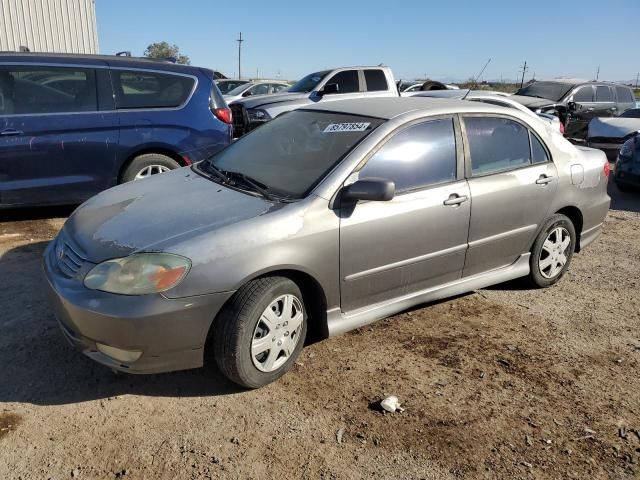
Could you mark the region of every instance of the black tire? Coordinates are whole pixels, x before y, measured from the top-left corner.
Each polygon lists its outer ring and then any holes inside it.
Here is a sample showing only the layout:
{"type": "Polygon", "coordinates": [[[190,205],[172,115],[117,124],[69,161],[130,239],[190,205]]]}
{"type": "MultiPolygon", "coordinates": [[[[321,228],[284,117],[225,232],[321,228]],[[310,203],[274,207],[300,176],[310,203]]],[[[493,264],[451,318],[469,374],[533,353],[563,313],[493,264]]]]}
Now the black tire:
{"type": "Polygon", "coordinates": [[[303,348],[307,330],[307,316],[302,294],[298,286],[288,278],[274,276],[253,280],[239,289],[225,306],[216,319],[212,336],[212,345],[216,362],[222,373],[233,382],[246,388],[258,388],[275,381],[290,369],[303,348]],[[286,362],[274,371],[267,372],[259,370],[254,363],[251,352],[252,342],[262,313],[281,295],[295,295],[302,306],[303,318],[296,345],[286,362]]]}
{"type": "MultiPolygon", "coordinates": [[[[537,237],[531,250],[529,280],[534,287],[541,288],[548,287],[558,282],[566,272],[570,264],[576,245],[576,234],[574,225],[569,218],[561,214],[555,214],[546,221],[537,237]],[[549,279],[541,270],[540,265],[541,256],[543,253],[543,245],[551,233],[559,227],[563,228],[568,232],[570,239],[569,247],[563,252],[566,258],[566,262],[560,271],[549,279]]],[[[547,254],[545,250],[545,259],[547,254]]]]}
{"type": "Polygon", "coordinates": [[[122,175],[120,183],[123,183],[135,180],[136,176],[144,169],[153,165],[159,165],[172,170],[180,167],[179,163],[170,157],[159,153],[150,153],[148,154],[144,154],[134,158],[127,167],[122,175]]]}

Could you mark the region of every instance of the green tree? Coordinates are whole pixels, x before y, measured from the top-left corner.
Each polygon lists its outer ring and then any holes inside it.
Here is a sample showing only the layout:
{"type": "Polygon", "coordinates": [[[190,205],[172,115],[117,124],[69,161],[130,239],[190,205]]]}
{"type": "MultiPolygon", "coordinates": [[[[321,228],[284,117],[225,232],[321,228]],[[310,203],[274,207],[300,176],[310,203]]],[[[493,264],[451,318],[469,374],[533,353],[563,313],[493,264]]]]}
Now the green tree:
{"type": "Polygon", "coordinates": [[[190,60],[188,56],[181,54],[177,45],[171,45],[164,41],[150,44],[144,52],[143,56],[150,58],[158,58],[160,59],[175,58],[177,63],[190,65],[190,60]]]}

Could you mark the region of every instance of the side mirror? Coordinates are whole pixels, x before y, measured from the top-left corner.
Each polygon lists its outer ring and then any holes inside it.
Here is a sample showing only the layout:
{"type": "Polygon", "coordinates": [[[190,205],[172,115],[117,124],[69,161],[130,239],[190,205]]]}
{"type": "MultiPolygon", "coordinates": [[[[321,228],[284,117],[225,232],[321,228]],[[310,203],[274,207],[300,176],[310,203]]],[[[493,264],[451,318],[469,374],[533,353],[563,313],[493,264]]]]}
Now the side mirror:
{"type": "Polygon", "coordinates": [[[379,178],[368,178],[359,180],[354,183],[343,188],[341,193],[343,201],[352,202],[356,202],[360,200],[375,201],[387,201],[392,200],[395,194],[395,183],[388,180],[379,178]]]}
{"type": "Polygon", "coordinates": [[[242,95],[242,97],[247,97],[252,96],[252,92],[249,90],[245,91],[242,95]]]}
{"type": "Polygon", "coordinates": [[[322,97],[322,95],[331,94],[335,94],[339,93],[339,85],[335,83],[329,83],[331,84],[327,84],[318,92],[322,97]]]}

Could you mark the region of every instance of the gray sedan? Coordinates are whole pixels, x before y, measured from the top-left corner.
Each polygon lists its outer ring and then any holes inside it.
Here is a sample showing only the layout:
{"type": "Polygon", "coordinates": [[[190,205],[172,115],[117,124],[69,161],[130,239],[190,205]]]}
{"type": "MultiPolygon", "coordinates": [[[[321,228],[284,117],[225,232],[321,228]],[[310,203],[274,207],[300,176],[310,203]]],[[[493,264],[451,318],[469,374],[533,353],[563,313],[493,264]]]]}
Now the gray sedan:
{"type": "Polygon", "coordinates": [[[487,104],[428,98],[384,98],[340,101],[290,112],[260,127],[205,162],[113,188],[96,196],[77,209],[44,254],[44,266],[53,304],[64,336],[87,356],[114,369],[142,374],[199,367],[208,358],[215,359],[223,373],[236,383],[253,389],[273,381],[289,370],[302,349],[308,333],[323,337],[340,334],[416,305],[524,276],[537,288],[555,284],[567,270],[573,256],[599,236],[610,200],[606,193],[609,165],[601,151],[575,147],[526,113],[487,104]]]}

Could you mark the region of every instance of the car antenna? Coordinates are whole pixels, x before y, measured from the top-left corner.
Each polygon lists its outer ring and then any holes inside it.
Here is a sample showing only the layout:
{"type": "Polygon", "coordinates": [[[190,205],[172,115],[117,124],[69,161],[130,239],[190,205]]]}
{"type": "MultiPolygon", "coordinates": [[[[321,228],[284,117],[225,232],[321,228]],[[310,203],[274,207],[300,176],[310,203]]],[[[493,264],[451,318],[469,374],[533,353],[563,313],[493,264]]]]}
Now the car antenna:
{"type": "Polygon", "coordinates": [[[464,96],[462,98],[464,101],[471,91],[473,87],[475,87],[477,83],[477,81],[481,76],[491,60],[491,58],[489,58],[479,73],[473,80],[468,90],[464,96]]]}

